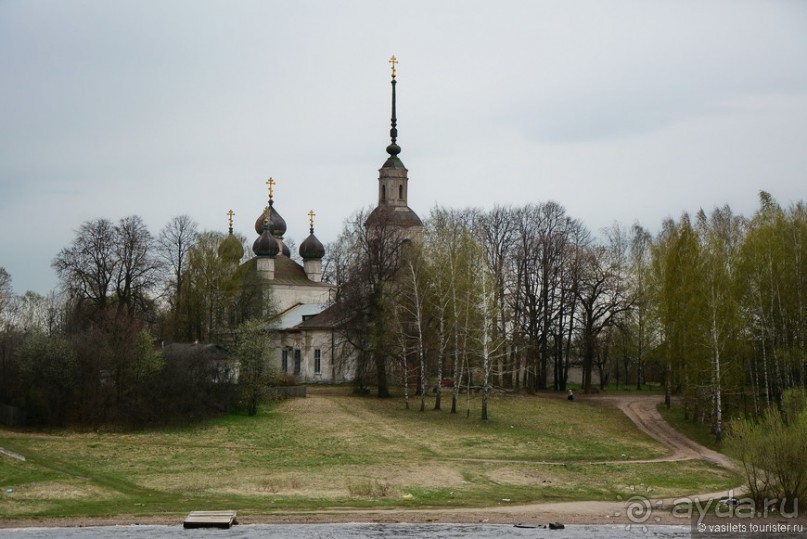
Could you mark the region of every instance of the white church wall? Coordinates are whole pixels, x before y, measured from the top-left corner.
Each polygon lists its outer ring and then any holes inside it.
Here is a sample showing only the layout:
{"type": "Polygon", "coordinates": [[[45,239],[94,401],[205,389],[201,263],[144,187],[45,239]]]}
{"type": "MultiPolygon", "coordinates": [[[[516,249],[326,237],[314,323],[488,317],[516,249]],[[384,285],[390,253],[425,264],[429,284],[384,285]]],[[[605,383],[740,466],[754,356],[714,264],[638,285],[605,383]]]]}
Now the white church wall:
{"type": "Polygon", "coordinates": [[[293,376],[297,383],[309,384],[314,383],[341,383],[351,381],[353,370],[352,366],[352,357],[343,362],[341,354],[342,347],[338,346],[335,335],[329,330],[305,330],[307,331],[281,332],[272,347],[271,358],[271,366],[276,369],[288,375],[293,376]]]}
{"type": "Polygon", "coordinates": [[[279,284],[272,284],[272,295],[277,309],[282,312],[299,303],[306,304],[326,304],[329,299],[330,287],[320,286],[298,286],[279,284]]]}

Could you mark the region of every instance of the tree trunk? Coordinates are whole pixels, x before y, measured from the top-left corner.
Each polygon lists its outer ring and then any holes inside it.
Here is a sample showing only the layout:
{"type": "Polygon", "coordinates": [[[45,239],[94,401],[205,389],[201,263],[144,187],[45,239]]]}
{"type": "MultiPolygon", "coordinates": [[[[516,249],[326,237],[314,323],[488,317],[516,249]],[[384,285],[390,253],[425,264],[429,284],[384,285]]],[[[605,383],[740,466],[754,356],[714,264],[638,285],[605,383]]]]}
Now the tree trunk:
{"type": "Polygon", "coordinates": [[[375,357],[374,355],[377,377],[377,394],[378,398],[389,398],[390,394],[387,382],[386,367],[386,358],[376,352],[375,357]]]}
{"type": "Polygon", "coordinates": [[[587,394],[591,393],[592,374],[595,351],[594,337],[588,329],[584,337],[584,345],[582,381],[583,391],[587,394]]]}

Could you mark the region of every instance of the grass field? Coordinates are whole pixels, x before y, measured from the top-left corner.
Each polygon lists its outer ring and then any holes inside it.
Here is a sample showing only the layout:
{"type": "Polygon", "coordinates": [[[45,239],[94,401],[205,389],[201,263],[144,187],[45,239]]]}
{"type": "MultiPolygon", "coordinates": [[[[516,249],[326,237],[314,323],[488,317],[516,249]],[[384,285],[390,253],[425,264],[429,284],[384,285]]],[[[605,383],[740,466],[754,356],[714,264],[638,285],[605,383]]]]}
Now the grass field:
{"type": "Polygon", "coordinates": [[[726,489],[740,483],[736,475],[703,462],[631,462],[664,456],[666,449],[640,432],[616,409],[550,398],[504,395],[495,397],[490,406],[491,419],[485,424],[479,420],[479,399],[472,400],[470,417],[466,417],[464,399],[461,413],[406,410],[401,399],[360,398],[334,388],[312,388],[307,399],[293,399],[262,408],[257,416],[232,415],[187,428],[129,433],[109,432],[36,431],[0,429],[0,446],[26,456],[25,462],[0,455],[0,518],[65,517],[124,515],[179,515],[195,509],[234,508],[242,515],[355,508],[441,508],[491,506],[506,500],[512,504],[567,500],[612,500],[637,492],[660,496],[675,496],[726,489]]]}

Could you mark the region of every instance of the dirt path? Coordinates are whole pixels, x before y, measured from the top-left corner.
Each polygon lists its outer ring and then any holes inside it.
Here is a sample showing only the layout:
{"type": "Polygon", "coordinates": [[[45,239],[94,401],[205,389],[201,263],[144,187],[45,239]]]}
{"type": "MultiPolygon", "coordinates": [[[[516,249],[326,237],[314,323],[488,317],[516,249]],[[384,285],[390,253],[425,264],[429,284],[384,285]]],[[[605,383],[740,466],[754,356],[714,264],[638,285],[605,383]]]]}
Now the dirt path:
{"type": "Polygon", "coordinates": [[[672,453],[667,457],[658,460],[678,461],[698,459],[709,461],[731,470],[739,471],[737,464],[729,458],[722,454],[707,448],[686,437],[667,423],[658,411],[658,404],[662,401],[662,397],[646,396],[621,396],[612,398],[616,406],[644,432],[671,449],[672,453]]]}

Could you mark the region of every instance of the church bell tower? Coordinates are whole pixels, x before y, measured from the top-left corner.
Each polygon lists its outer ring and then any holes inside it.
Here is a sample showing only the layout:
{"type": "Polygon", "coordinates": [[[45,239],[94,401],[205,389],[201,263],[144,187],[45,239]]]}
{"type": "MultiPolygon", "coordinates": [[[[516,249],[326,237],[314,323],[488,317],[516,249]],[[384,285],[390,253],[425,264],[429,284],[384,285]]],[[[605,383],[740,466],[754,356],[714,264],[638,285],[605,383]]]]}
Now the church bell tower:
{"type": "Polygon", "coordinates": [[[391,142],[386,149],[389,156],[379,170],[378,185],[378,200],[377,205],[365,222],[365,227],[384,226],[392,226],[405,229],[408,235],[415,236],[419,235],[423,226],[422,222],[415,212],[408,207],[408,171],[398,156],[402,149],[397,143],[396,85],[398,59],[393,55],[389,61],[392,66],[392,75],[391,79],[392,93],[391,125],[390,134],[391,142]]]}

